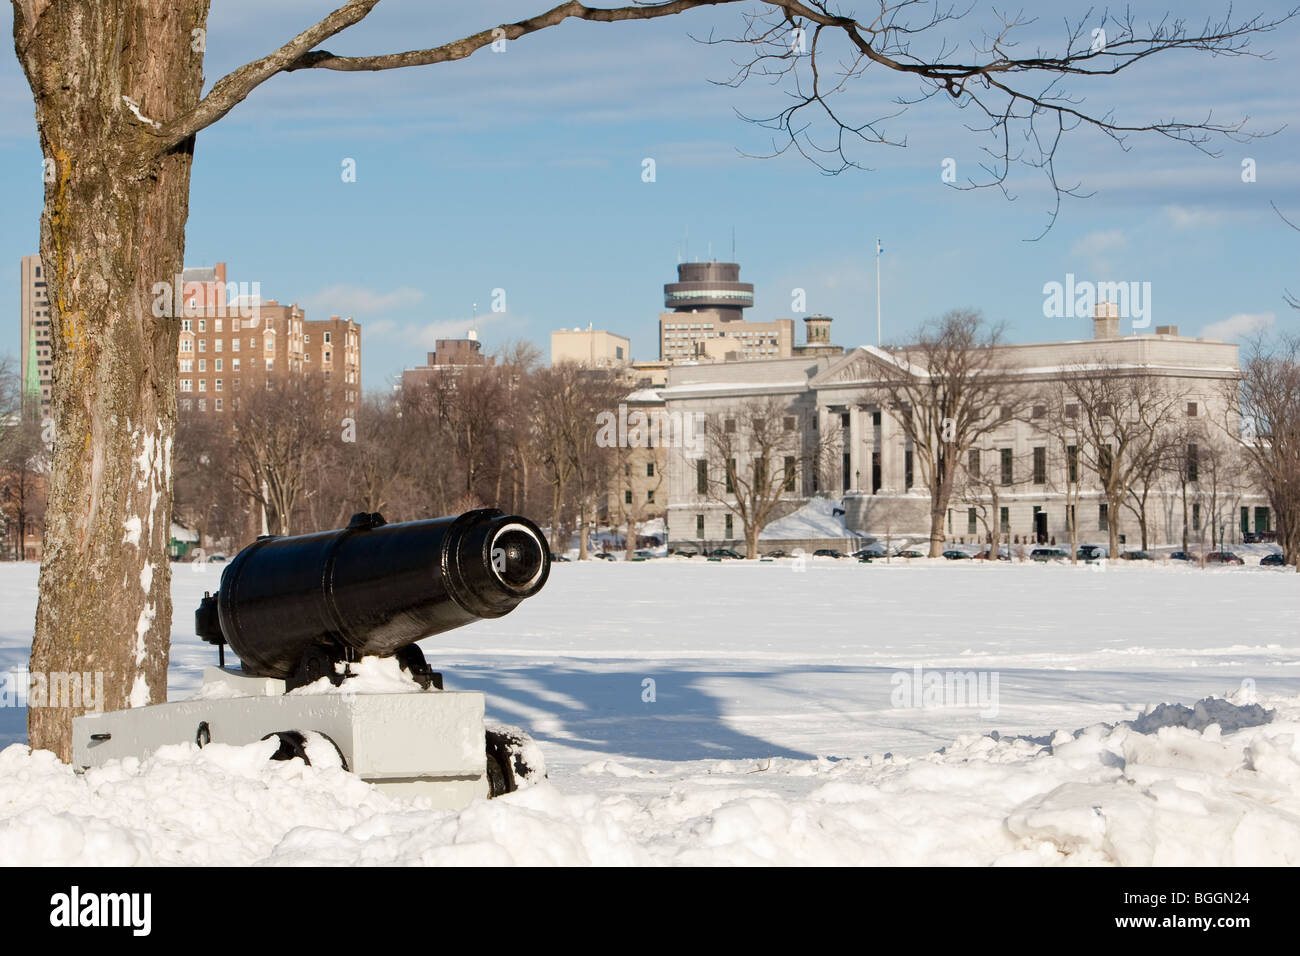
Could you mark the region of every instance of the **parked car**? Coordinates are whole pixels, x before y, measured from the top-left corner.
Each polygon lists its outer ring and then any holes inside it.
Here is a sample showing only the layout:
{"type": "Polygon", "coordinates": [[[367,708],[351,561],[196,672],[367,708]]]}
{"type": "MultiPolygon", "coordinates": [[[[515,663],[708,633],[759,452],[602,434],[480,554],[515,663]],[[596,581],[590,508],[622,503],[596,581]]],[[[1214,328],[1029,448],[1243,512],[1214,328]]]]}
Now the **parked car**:
{"type": "Polygon", "coordinates": [[[639,549],[634,552],[634,558],[643,559],[652,559],[658,556],[653,551],[645,549],[639,549]]]}
{"type": "Polygon", "coordinates": [[[863,548],[851,554],[851,556],[860,560],[864,558],[878,558],[886,556],[886,550],[882,545],[874,544],[863,548]]]}
{"type": "Polygon", "coordinates": [[[763,557],[772,558],[781,558],[792,557],[792,555],[785,551],[780,549],[768,552],[763,557]]]}
{"type": "Polygon", "coordinates": [[[927,553],[917,550],[908,548],[896,552],[895,556],[902,558],[922,558],[927,556],[927,553]]]}
{"type": "Polygon", "coordinates": [[[1243,532],[1243,542],[1248,544],[1274,542],[1276,539],[1276,532],[1272,531],[1259,531],[1255,532],[1243,532]]]}
{"type": "Polygon", "coordinates": [[[215,553],[207,557],[208,563],[217,563],[226,562],[229,560],[226,554],[222,553],[215,553]]]}
{"type": "Polygon", "coordinates": [[[564,555],[552,552],[550,555],[550,561],[553,563],[569,563],[571,559],[564,555]]]}
{"type": "Polygon", "coordinates": [[[1140,550],[1123,551],[1120,556],[1122,560],[1152,560],[1152,556],[1147,552],[1140,550]]]}
{"type": "MultiPolygon", "coordinates": [[[[997,555],[997,560],[1010,561],[1010,554],[1008,549],[1004,546],[1000,546],[997,555]]],[[[991,548],[987,548],[976,556],[983,560],[992,560],[991,548]]]]}
{"type": "Polygon", "coordinates": [[[668,554],[688,558],[689,558],[698,556],[699,552],[695,550],[687,548],[670,550],[668,554]]]}
{"type": "Polygon", "coordinates": [[[1260,564],[1262,566],[1280,567],[1285,566],[1284,555],[1280,552],[1270,552],[1261,559],[1260,564]]]}
{"type": "Polygon", "coordinates": [[[964,551],[956,549],[950,549],[942,552],[942,556],[946,559],[953,560],[957,560],[970,559],[971,555],[964,551]]]}
{"type": "Polygon", "coordinates": [[[1231,552],[1219,550],[1206,553],[1205,560],[1205,564],[1221,564],[1244,565],[1245,562],[1242,558],[1231,552]]]}
{"type": "Polygon", "coordinates": [[[1068,553],[1063,549],[1051,547],[1044,547],[1042,548],[1035,548],[1030,555],[1030,560],[1041,562],[1068,560],[1068,553]]]}
{"type": "Polygon", "coordinates": [[[1076,559],[1085,561],[1105,559],[1108,555],[1108,549],[1104,546],[1092,544],[1084,544],[1079,547],[1076,553],[1076,559]]]}
{"type": "Polygon", "coordinates": [[[1180,561],[1199,562],[1199,556],[1194,553],[1179,550],[1172,552],[1169,556],[1171,560],[1180,561]]]}
{"type": "Polygon", "coordinates": [[[609,561],[615,561],[616,559],[612,553],[606,552],[597,552],[592,555],[594,558],[609,561]]]}
{"type": "Polygon", "coordinates": [[[842,553],[835,549],[825,548],[815,550],[813,554],[814,557],[826,557],[839,559],[846,556],[842,553]]]}
{"type": "Polygon", "coordinates": [[[708,558],[727,559],[743,559],[742,556],[732,549],[719,548],[713,550],[708,553],[708,558]]]}

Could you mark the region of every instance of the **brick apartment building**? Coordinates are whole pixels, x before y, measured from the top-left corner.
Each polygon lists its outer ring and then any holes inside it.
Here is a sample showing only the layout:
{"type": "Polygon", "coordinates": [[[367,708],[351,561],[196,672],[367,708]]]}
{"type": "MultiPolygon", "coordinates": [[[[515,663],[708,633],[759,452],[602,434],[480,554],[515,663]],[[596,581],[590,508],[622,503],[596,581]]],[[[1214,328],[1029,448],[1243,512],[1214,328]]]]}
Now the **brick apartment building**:
{"type": "Polygon", "coordinates": [[[237,410],[249,389],[266,387],[278,377],[319,372],[327,379],[345,417],[354,417],[361,398],[360,370],[361,328],[353,319],[334,316],[321,320],[309,320],[299,306],[239,293],[226,280],[225,262],[214,267],[184,270],[184,312],[178,344],[178,404],[180,412],[223,416],[237,410]]]}

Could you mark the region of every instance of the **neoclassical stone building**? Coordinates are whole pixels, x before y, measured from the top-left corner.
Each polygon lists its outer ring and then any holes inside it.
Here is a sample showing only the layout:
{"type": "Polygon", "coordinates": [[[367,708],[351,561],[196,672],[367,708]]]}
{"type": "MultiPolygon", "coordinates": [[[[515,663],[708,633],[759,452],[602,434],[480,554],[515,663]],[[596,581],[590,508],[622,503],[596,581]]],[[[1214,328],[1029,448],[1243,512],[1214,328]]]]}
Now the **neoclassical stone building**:
{"type": "MultiPolygon", "coordinates": [[[[1121,539],[1127,549],[1141,544],[1136,511],[1125,505],[1112,515],[1096,474],[1082,466],[1078,454],[1045,419],[1046,409],[1027,397],[1048,392],[1067,375],[1092,366],[1148,378],[1172,397],[1167,428],[1187,442],[1189,458],[1207,462],[1206,447],[1216,441],[1225,462],[1232,452],[1225,396],[1239,374],[1237,345],[1180,336],[1176,327],[1157,327],[1154,334],[1120,336],[1114,311],[1101,304],[1090,340],[1001,346],[996,359],[1024,404],[972,448],[991,470],[992,489],[968,482],[953,496],[946,520],[948,540],[983,541],[994,522],[1009,541],[1069,543],[1067,507],[1074,506],[1080,542],[1106,543],[1109,523],[1118,520],[1121,539]]],[[[880,538],[927,537],[930,495],[908,439],[889,407],[888,383],[910,371],[900,353],[864,346],[842,355],[810,355],[774,360],[676,366],[661,394],[667,411],[724,419],[755,398],[777,396],[796,421],[801,449],[799,474],[782,501],[782,511],[793,511],[815,494],[842,499],[848,531],[880,538]]],[[[1244,533],[1271,530],[1267,500],[1250,489],[1243,475],[1215,459],[1213,475],[1203,463],[1173,477],[1161,474],[1143,483],[1149,546],[1181,543],[1184,523],[1197,550],[1206,549],[1217,535],[1232,544],[1244,533]]],[[[669,544],[715,547],[742,541],[742,528],[727,506],[700,493],[699,458],[708,453],[697,447],[667,449],[669,544]]]]}

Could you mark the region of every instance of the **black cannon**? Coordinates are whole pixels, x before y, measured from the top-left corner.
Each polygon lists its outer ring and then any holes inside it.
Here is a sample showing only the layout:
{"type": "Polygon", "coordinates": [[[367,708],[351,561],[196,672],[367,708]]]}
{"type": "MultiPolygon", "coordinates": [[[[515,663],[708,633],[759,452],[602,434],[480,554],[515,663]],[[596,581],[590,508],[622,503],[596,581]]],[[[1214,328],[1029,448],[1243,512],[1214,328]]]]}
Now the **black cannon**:
{"type": "Polygon", "coordinates": [[[549,551],[540,531],[531,521],[493,509],[479,509],[460,515],[388,525],[378,513],[357,513],[345,529],[294,536],[263,536],[237,554],[223,572],[217,595],[205,595],[196,613],[196,634],[221,648],[227,643],[239,657],[244,671],[256,676],[284,679],[289,690],[326,676],[339,685],[347,673],[346,664],[367,655],[394,656],[423,686],[441,687],[441,676],[431,671],[416,641],[483,618],[500,618],[543,587],[550,571],[549,551]]]}

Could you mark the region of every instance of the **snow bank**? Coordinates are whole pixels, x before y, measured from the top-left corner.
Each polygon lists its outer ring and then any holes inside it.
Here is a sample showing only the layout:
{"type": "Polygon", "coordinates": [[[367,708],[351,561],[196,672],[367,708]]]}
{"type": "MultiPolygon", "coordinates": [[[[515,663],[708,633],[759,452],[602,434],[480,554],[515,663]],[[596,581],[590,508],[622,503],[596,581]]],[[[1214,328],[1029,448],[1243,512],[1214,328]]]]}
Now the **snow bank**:
{"type": "Polygon", "coordinates": [[[814,498],[801,508],[768,524],[763,530],[760,536],[762,540],[783,540],[817,538],[843,538],[851,535],[844,522],[843,506],[840,501],[828,498],[814,498]],[[833,514],[833,510],[840,510],[840,515],[833,514]]]}
{"type": "Polygon", "coordinates": [[[700,761],[647,769],[600,759],[575,776],[586,792],[565,793],[565,780],[552,779],[515,794],[454,813],[389,798],[343,771],[268,760],[274,742],[238,747],[170,746],[144,761],[125,761],[77,775],[44,753],[13,745],[0,753],[0,864],[128,865],[133,864],[480,864],[947,864],[1294,865],[1300,862],[1300,701],[1299,697],[1265,699],[1264,706],[1213,698],[1188,707],[1158,707],[1134,721],[1093,726],[1044,738],[967,735],[941,751],[914,757],[883,755],[847,759],[700,761]]]}

